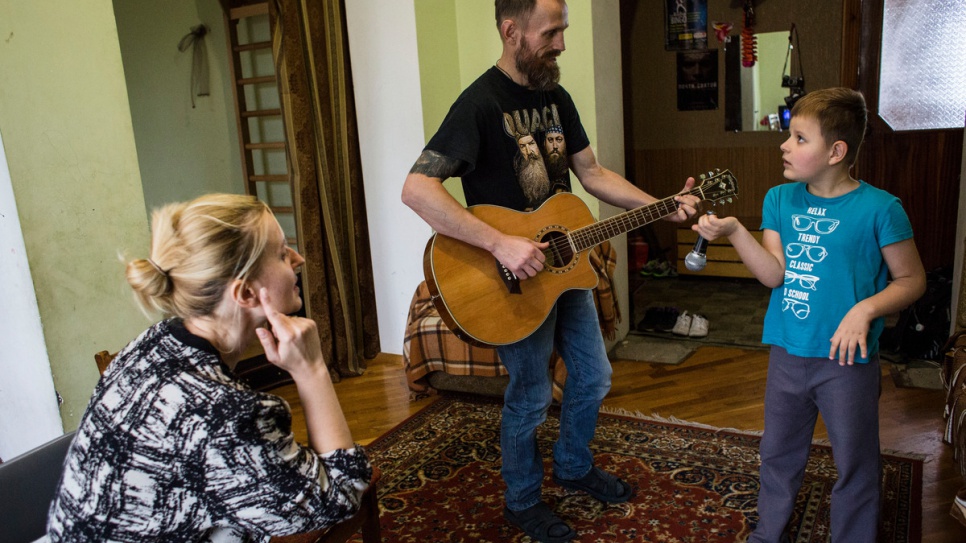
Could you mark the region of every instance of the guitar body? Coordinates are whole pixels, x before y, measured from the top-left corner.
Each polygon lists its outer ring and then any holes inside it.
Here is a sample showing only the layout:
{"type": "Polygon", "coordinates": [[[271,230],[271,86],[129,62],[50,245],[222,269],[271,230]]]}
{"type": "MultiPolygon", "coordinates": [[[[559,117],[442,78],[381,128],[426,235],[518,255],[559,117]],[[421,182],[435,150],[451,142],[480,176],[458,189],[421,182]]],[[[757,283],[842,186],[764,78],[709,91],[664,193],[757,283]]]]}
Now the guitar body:
{"type": "Polygon", "coordinates": [[[566,239],[567,232],[594,223],[594,218],[580,198],[569,193],[561,193],[551,197],[539,208],[531,212],[520,212],[499,206],[481,205],[467,208],[473,215],[504,233],[528,238],[538,242],[549,241],[560,249],[547,259],[544,271],[531,278],[515,283],[489,251],[437,233],[429,240],[424,256],[424,273],[437,311],[449,328],[461,339],[469,343],[487,346],[505,345],[527,337],[544,322],[558,298],[568,289],[592,289],[598,284],[598,277],[587,257],[588,249],[575,253],[566,239]]]}

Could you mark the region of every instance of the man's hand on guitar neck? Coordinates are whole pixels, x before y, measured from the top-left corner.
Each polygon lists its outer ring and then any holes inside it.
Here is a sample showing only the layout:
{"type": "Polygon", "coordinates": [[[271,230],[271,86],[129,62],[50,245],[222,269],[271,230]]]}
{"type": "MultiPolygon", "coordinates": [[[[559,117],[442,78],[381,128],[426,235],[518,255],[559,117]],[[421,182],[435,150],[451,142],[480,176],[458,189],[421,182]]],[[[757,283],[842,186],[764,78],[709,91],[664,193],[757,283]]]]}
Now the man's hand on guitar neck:
{"type": "Polygon", "coordinates": [[[538,243],[532,240],[519,236],[503,235],[491,251],[495,258],[521,280],[536,276],[539,272],[543,270],[546,257],[543,251],[549,247],[549,242],[538,243]]]}
{"type": "Polygon", "coordinates": [[[665,218],[665,220],[672,222],[685,222],[695,215],[700,207],[700,199],[696,196],[690,193],[695,184],[695,177],[689,177],[686,181],[684,187],[674,199],[678,206],[678,212],[665,218]]]}

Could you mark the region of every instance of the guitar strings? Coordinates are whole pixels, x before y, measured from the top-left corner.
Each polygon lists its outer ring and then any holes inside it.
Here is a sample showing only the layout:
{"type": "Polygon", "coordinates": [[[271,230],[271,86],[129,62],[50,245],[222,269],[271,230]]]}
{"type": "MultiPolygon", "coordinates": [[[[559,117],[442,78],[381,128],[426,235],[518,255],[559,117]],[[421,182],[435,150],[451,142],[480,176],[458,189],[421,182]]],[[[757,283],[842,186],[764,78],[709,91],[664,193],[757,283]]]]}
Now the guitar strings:
{"type": "MultiPolygon", "coordinates": [[[[680,194],[676,194],[650,204],[572,231],[568,234],[552,239],[548,248],[544,253],[547,260],[551,262],[563,261],[563,255],[568,253],[575,254],[631,229],[644,225],[669,215],[678,209],[677,203],[673,199],[680,194]],[[598,234],[602,230],[607,233],[598,234]]],[[[703,194],[703,185],[691,189],[686,194],[698,196],[703,194]]]]}

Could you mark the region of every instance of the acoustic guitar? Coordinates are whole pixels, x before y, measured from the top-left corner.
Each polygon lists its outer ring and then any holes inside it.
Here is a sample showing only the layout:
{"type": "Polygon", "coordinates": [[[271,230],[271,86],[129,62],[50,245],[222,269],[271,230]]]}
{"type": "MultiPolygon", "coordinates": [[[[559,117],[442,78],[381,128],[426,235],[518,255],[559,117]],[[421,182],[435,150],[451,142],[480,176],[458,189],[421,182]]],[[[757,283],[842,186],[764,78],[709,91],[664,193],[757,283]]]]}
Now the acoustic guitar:
{"type": "MultiPolygon", "coordinates": [[[[505,233],[548,243],[543,271],[524,281],[518,279],[486,250],[438,233],[430,238],[424,254],[424,274],[434,305],[445,324],[461,339],[474,345],[495,346],[513,343],[530,335],[545,321],[557,299],[568,289],[593,289],[598,284],[598,276],[589,262],[588,252],[595,246],[609,239],[675,213],[678,207],[673,195],[645,206],[596,222],[590,211],[580,198],[570,193],[561,193],[551,197],[533,212],[520,212],[494,205],[478,205],[467,208],[474,216],[505,233]]],[[[701,200],[716,203],[730,200],[737,195],[737,181],[729,170],[701,174],[699,184],[688,192],[701,200]]]]}

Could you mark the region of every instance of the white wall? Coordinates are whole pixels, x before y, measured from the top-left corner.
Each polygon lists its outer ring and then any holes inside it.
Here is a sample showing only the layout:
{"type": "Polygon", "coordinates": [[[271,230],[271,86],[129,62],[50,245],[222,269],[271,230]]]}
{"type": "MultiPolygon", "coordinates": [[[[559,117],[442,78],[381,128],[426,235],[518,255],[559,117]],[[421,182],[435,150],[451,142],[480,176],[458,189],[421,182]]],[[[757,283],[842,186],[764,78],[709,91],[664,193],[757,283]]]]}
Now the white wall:
{"type": "MultiPolygon", "coordinates": [[[[593,59],[594,91],[595,105],[593,122],[596,127],[598,161],[621,176],[625,175],[623,92],[619,0],[595,0],[592,5],[593,59]]],[[[610,241],[617,253],[617,264],[614,275],[614,289],[622,319],[618,324],[615,342],[624,338],[630,330],[633,313],[630,308],[630,298],[627,259],[627,234],[623,234],[610,241]]],[[[600,201],[599,219],[604,219],[626,211],[600,201]]],[[[608,348],[613,345],[609,341],[608,348]]]]}
{"type": "Polygon", "coordinates": [[[5,330],[0,336],[0,381],[0,458],[8,460],[63,433],[50,366],[34,289],[2,139],[0,135],[0,254],[0,291],[3,301],[0,305],[0,329],[5,330]],[[37,401],[45,397],[48,401],[37,401]]]}
{"type": "Polygon", "coordinates": [[[401,354],[406,320],[414,290],[423,279],[422,258],[424,247],[432,232],[429,226],[400,201],[401,188],[407,174],[424,146],[424,139],[414,5],[413,0],[353,0],[346,3],[346,14],[367,207],[381,348],[383,352],[401,354]]]}

